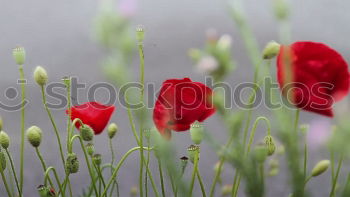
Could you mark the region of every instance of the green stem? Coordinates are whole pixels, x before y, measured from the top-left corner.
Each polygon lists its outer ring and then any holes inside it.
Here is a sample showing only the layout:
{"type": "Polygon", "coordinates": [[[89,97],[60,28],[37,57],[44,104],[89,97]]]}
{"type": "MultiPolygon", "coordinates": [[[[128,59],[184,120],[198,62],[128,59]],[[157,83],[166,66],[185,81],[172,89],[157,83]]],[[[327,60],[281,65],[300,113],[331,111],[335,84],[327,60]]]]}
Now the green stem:
{"type": "MultiPolygon", "coordinates": [[[[145,196],[148,197],[148,173],[146,169],[145,178],[145,196]]],[[[149,166],[150,160],[150,151],[147,152],[146,168],[150,167],[149,166]]],[[[147,147],[150,148],[150,138],[148,135],[147,140],[147,147]]]]}
{"type": "Polygon", "coordinates": [[[294,134],[297,134],[298,130],[299,119],[300,115],[300,109],[296,109],[295,117],[294,124],[294,134]]]}
{"type": "Polygon", "coordinates": [[[20,197],[21,195],[22,197],[22,192],[21,192],[17,177],[16,171],[14,165],[12,157],[9,151],[7,150],[9,149],[5,149],[7,156],[9,160],[10,164],[14,179],[15,179],[16,186],[20,197]]]}
{"type": "MultiPolygon", "coordinates": [[[[73,141],[74,143],[75,138],[78,138],[82,149],[85,157],[86,162],[89,172],[92,182],[96,197],[97,195],[98,197],[98,192],[95,184],[94,177],[92,169],[90,165],[90,162],[82,139],[81,136],[77,135],[74,135],[71,139],[70,143],[70,147],[72,147],[73,141]]],[[[69,181],[69,177],[67,177],[68,179],[69,181]]]]}
{"type": "Polygon", "coordinates": [[[4,174],[4,170],[2,170],[1,171],[2,167],[0,163],[0,172],[4,185],[8,195],[8,197],[12,197],[10,188],[9,188],[6,178],[4,174]]]}
{"type": "MultiPolygon", "coordinates": [[[[113,167],[114,163],[115,157],[113,145],[113,142],[111,138],[109,138],[109,146],[111,153],[111,164],[113,167]]],[[[113,186],[110,192],[110,197],[112,197],[114,189],[114,186],[113,186]]],[[[111,176],[113,173],[113,168],[111,168],[111,176]]],[[[115,180],[115,184],[118,185],[117,180],[115,180]]]]}
{"type": "Polygon", "coordinates": [[[165,188],[164,183],[163,172],[162,168],[161,159],[157,157],[158,163],[159,175],[161,183],[161,187],[162,195],[163,197],[167,196],[165,194],[165,188]]]}
{"type": "Polygon", "coordinates": [[[332,189],[329,196],[332,197],[336,196],[335,195],[335,190],[337,183],[337,182],[339,175],[342,165],[344,158],[344,153],[342,153],[340,157],[340,158],[336,172],[332,185],[332,189]]]}
{"type": "Polygon", "coordinates": [[[20,157],[20,188],[21,192],[23,190],[24,174],[24,152],[25,142],[24,144],[25,138],[25,100],[26,96],[25,91],[25,82],[24,84],[25,79],[23,67],[23,65],[19,65],[20,79],[22,83],[21,84],[21,138],[20,157]]]}
{"type": "Polygon", "coordinates": [[[308,150],[307,141],[305,138],[304,149],[304,178],[306,178],[307,170],[308,153],[308,150]]]}
{"type": "MultiPolygon", "coordinates": [[[[36,153],[41,163],[42,167],[44,171],[44,173],[47,169],[46,164],[42,156],[38,147],[35,147],[36,153]]],[[[54,188],[53,182],[52,181],[50,177],[48,175],[48,179],[51,187],[54,188]]]]}
{"type": "Polygon", "coordinates": [[[196,175],[197,173],[197,178],[198,178],[202,194],[203,197],[206,197],[206,193],[204,184],[203,183],[202,177],[201,177],[199,169],[198,168],[196,175]]]}
{"type": "Polygon", "coordinates": [[[189,196],[192,197],[194,185],[196,174],[198,169],[199,155],[198,150],[195,154],[194,159],[194,166],[192,174],[191,182],[190,185],[189,196]]]}
{"type": "Polygon", "coordinates": [[[65,197],[65,195],[62,189],[62,186],[57,173],[54,167],[49,167],[45,172],[44,184],[46,185],[48,180],[50,179],[49,176],[49,172],[52,171],[53,171],[57,184],[58,185],[60,190],[59,193],[61,193],[62,197],[65,197]]]}
{"type": "MultiPolygon", "coordinates": [[[[121,159],[117,165],[117,166],[114,171],[107,184],[106,183],[106,188],[105,188],[103,193],[102,193],[101,197],[105,197],[107,193],[108,189],[116,177],[120,168],[127,158],[131,153],[141,149],[141,147],[135,147],[131,149],[126,153],[125,154],[121,159]]],[[[143,147],[143,149],[150,151],[151,149],[146,148],[148,147],[143,147]]]]}

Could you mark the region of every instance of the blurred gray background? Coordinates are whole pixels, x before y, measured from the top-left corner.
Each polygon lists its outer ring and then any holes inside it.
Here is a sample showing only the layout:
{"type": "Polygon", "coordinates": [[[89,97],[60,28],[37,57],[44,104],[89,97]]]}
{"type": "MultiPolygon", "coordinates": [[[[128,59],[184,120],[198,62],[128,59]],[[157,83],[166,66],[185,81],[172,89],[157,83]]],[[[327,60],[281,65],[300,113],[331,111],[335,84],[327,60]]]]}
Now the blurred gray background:
{"type": "MultiPolygon", "coordinates": [[[[90,85],[97,81],[106,81],[99,65],[104,56],[104,51],[93,38],[93,21],[101,1],[85,0],[62,0],[58,1],[36,0],[29,1],[21,0],[0,0],[0,101],[5,104],[14,104],[19,102],[19,95],[11,101],[3,95],[8,87],[20,88],[16,83],[19,75],[11,54],[14,47],[20,44],[26,48],[27,58],[24,69],[28,80],[27,95],[30,102],[26,109],[26,128],[34,124],[44,129],[43,142],[40,148],[48,165],[56,166],[62,172],[61,162],[58,158],[58,149],[51,124],[41,104],[41,97],[39,89],[32,79],[32,72],[36,65],[42,65],[47,69],[50,81],[59,82],[64,75],[78,76],[80,82],[90,85]]],[[[147,28],[145,44],[146,66],[146,80],[160,86],[162,81],[169,78],[181,78],[187,76],[199,81],[204,81],[204,77],[193,72],[192,63],[186,54],[189,48],[204,46],[205,32],[208,28],[216,28],[219,34],[227,33],[233,37],[233,52],[239,67],[228,80],[232,84],[253,80],[251,66],[244,52],[241,39],[227,11],[226,1],[216,0],[179,0],[173,1],[155,0],[139,1],[136,15],[132,20],[134,25],[142,24],[147,28]]],[[[292,40],[311,40],[325,42],[342,53],[346,59],[350,61],[350,46],[348,42],[350,31],[349,23],[350,19],[349,11],[350,1],[340,0],[292,0],[291,4],[292,8],[292,40]]],[[[266,42],[277,38],[278,25],[272,14],[272,0],[245,0],[245,6],[249,21],[262,48],[266,42]]],[[[36,187],[43,183],[43,172],[33,149],[26,141],[25,178],[24,196],[37,196],[36,187]]],[[[118,160],[130,148],[136,145],[127,121],[126,110],[116,102],[117,109],[112,119],[121,128],[114,142],[118,160]]],[[[4,130],[11,136],[11,148],[17,169],[19,168],[20,112],[9,112],[1,110],[0,114],[4,121],[4,130]]],[[[131,187],[138,184],[138,154],[134,154],[121,169],[119,177],[121,196],[128,196],[131,187]]],[[[203,144],[200,168],[208,189],[213,177],[213,166],[218,159],[208,145],[203,144]]],[[[288,196],[289,190],[286,174],[282,173],[276,177],[268,178],[267,196],[281,197],[288,196]]],[[[327,196],[330,189],[330,177],[325,175],[310,182],[309,186],[313,195],[318,197],[327,196]]],[[[89,182],[88,172],[83,164],[81,170],[71,178],[76,197],[89,182]]],[[[226,132],[221,125],[218,117],[214,116],[206,121],[207,129],[224,143],[226,132]]],[[[192,144],[188,132],[173,134],[173,139],[177,145],[179,156],[186,153],[186,147],[192,144]]],[[[110,160],[106,133],[96,137],[96,150],[103,154],[106,162],[110,160]]],[[[52,111],[63,136],[65,136],[66,115],[64,109],[52,111]]],[[[312,151],[310,167],[317,161],[329,156],[321,147],[312,151]]],[[[232,184],[233,171],[227,164],[223,179],[224,184],[232,184]]],[[[316,115],[303,112],[301,116],[303,124],[322,117],[316,115]]],[[[86,90],[80,90],[79,102],[87,101],[86,90]]],[[[1,181],[0,188],[0,197],[7,196],[1,181]]],[[[98,97],[102,103],[107,92],[100,91],[98,97]]],[[[76,143],[75,148],[78,155],[83,155],[76,143]]],[[[138,59],[135,55],[134,67],[138,65],[138,59]]],[[[254,115],[264,114],[264,109],[254,115]]],[[[242,190],[239,196],[245,196],[242,190]]],[[[199,190],[195,196],[201,196],[199,190]]],[[[220,196],[219,191],[215,196],[220,196]]],[[[152,168],[156,168],[154,162],[152,168]]]]}

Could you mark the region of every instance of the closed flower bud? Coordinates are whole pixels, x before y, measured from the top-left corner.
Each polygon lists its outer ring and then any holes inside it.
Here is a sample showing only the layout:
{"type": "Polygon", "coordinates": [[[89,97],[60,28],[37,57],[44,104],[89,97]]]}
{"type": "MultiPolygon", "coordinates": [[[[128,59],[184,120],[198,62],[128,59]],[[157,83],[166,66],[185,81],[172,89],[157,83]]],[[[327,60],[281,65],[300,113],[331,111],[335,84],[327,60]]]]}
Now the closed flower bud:
{"type": "Polygon", "coordinates": [[[192,124],[190,130],[191,138],[193,142],[193,143],[197,144],[197,145],[201,143],[203,138],[204,132],[203,125],[197,121],[196,122],[192,124]]]}
{"type": "Polygon", "coordinates": [[[39,194],[40,197],[48,197],[52,196],[50,195],[51,191],[50,193],[50,188],[47,186],[43,185],[39,185],[37,188],[37,190],[39,194]]]}
{"type": "Polygon", "coordinates": [[[10,139],[7,133],[3,131],[0,131],[0,145],[5,149],[7,149],[8,148],[10,143],[10,139]]]}
{"type": "Polygon", "coordinates": [[[27,129],[27,138],[30,144],[34,147],[39,147],[41,142],[42,136],[42,132],[40,128],[36,126],[33,126],[27,129]]]}
{"type": "Polygon", "coordinates": [[[21,65],[23,65],[25,60],[26,52],[25,54],[25,49],[22,47],[17,47],[13,49],[13,57],[16,63],[16,64],[21,65]]]}
{"type": "Polygon", "coordinates": [[[94,145],[95,144],[89,143],[87,144],[86,145],[86,149],[88,154],[91,156],[93,155],[95,151],[94,145]]]}
{"type": "Polygon", "coordinates": [[[189,158],[192,163],[194,163],[195,159],[195,158],[199,159],[200,147],[195,145],[190,145],[192,146],[189,146],[187,150],[189,158]]]}
{"type": "Polygon", "coordinates": [[[183,174],[187,166],[188,162],[188,159],[189,161],[188,157],[184,156],[180,158],[181,162],[181,166],[182,172],[183,174]]]}
{"type": "Polygon", "coordinates": [[[217,48],[221,51],[225,51],[230,49],[231,48],[232,40],[231,36],[229,35],[224,35],[222,36],[221,36],[217,43],[217,48]]]}
{"type": "Polygon", "coordinates": [[[118,126],[114,123],[111,123],[108,127],[108,135],[111,140],[116,134],[118,130],[118,126]]]}
{"type": "Polygon", "coordinates": [[[222,194],[222,196],[227,196],[231,195],[232,190],[233,186],[231,185],[226,184],[228,185],[224,185],[221,190],[222,194]]]}
{"type": "Polygon", "coordinates": [[[266,144],[267,152],[268,156],[269,156],[273,155],[276,149],[276,147],[273,139],[272,136],[269,135],[265,137],[264,140],[265,146],[266,144]]]}
{"type": "Polygon", "coordinates": [[[323,160],[319,162],[318,162],[314,168],[313,169],[311,173],[312,176],[315,177],[320,175],[325,172],[328,168],[330,164],[330,161],[328,160],[323,160]]]}
{"type": "Polygon", "coordinates": [[[94,131],[93,130],[90,126],[86,125],[82,125],[80,128],[80,134],[83,140],[85,141],[89,141],[93,140],[94,135],[94,131]]]}
{"type": "Polygon", "coordinates": [[[69,153],[66,160],[66,170],[69,174],[73,174],[78,172],[79,170],[79,161],[75,153],[69,153]]]}
{"type": "Polygon", "coordinates": [[[101,154],[95,154],[94,156],[93,154],[92,160],[95,165],[100,166],[102,163],[102,158],[101,154]]]}
{"type": "Polygon", "coordinates": [[[6,168],[6,160],[5,153],[2,151],[0,151],[0,171],[4,171],[6,168]]]}
{"type": "Polygon", "coordinates": [[[139,43],[142,43],[144,39],[144,27],[140,25],[140,27],[139,25],[136,29],[137,37],[137,39],[139,43]]]}
{"type": "Polygon", "coordinates": [[[47,84],[48,78],[47,72],[46,71],[43,67],[39,66],[37,66],[34,71],[34,78],[36,82],[39,86],[43,86],[47,84]]]}
{"type": "Polygon", "coordinates": [[[0,132],[3,128],[3,121],[1,117],[0,118],[0,132]]]}
{"type": "Polygon", "coordinates": [[[287,18],[289,15],[289,8],[287,3],[286,0],[274,0],[274,9],[275,15],[277,19],[282,20],[287,19],[287,18]]]}
{"type": "Polygon", "coordinates": [[[263,57],[263,59],[271,59],[273,58],[279,53],[280,49],[280,44],[274,41],[270,41],[265,47],[262,53],[263,57]]]}
{"type": "Polygon", "coordinates": [[[266,160],[266,159],[268,155],[268,152],[266,146],[263,144],[259,144],[254,148],[253,155],[254,158],[257,162],[262,163],[266,160]]]}

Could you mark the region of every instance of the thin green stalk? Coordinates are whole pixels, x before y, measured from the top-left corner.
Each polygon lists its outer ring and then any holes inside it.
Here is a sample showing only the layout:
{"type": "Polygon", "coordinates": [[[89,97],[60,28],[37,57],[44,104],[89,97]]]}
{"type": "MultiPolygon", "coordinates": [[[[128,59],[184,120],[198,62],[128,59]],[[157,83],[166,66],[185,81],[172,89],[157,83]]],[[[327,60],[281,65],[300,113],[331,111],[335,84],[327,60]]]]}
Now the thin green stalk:
{"type": "MultiPolygon", "coordinates": [[[[148,197],[148,173],[146,169],[145,176],[145,196],[148,197]]],[[[150,167],[149,166],[150,160],[150,151],[148,151],[147,154],[146,164],[146,168],[150,167]]],[[[147,147],[150,148],[150,138],[148,135],[147,140],[147,147]]]]}
{"type": "Polygon", "coordinates": [[[16,172],[13,161],[12,157],[9,151],[7,150],[9,149],[5,149],[8,159],[10,163],[11,169],[15,180],[16,186],[20,197],[21,195],[22,197],[22,194],[18,181],[16,172]]]}
{"type": "MultiPolygon", "coordinates": [[[[114,165],[115,155],[114,153],[113,142],[111,138],[109,138],[109,146],[111,153],[111,164],[112,166],[114,165]]],[[[114,189],[114,184],[110,192],[110,197],[112,197],[114,189]]],[[[118,188],[118,184],[116,179],[115,181],[115,185],[117,185],[117,190],[119,190],[118,188]]],[[[113,168],[111,168],[110,172],[112,176],[113,172],[113,168]]],[[[119,191],[117,191],[117,196],[119,196],[119,191]]]]}
{"type": "Polygon", "coordinates": [[[308,148],[306,139],[305,138],[304,147],[304,178],[306,178],[307,170],[308,153],[308,148]]]}
{"type": "MultiPolygon", "coordinates": [[[[10,181],[9,186],[10,184],[11,195],[14,196],[15,190],[13,172],[12,174],[11,170],[8,169],[7,172],[8,172],[8,176],[7,176],[9,179],[9,183],[10,181]]],[[[8,161],[6,161],[6,164],[7,166],[10,165],[8,161]]]]}
{"type": "Polygon", "coordinates": [[[190,186],[189,195],[191,197],[193,193],[194,184],[195,180],[196,174],[198,170],[199,155],[197,154],[199,154],[197,151],[194,157],[194,166],[193,170],[192,175],[190,186]]]}
{"type": "MultiPolygon", "coordinates": [[[[89,158],[87,153],[82,139],[81,136],[77,135],[74,135],[71,139],[70,143],[70,147],[72,147],[73,141],[74,143],[75,138],[78,138],[82,149],[85,157],[86,162],[88,169],[92,182],[93,187],[95,192],[95,195],[98,196],[98,192],[95,184],[93,172],[91,167],[90,164],[89,158]]],[[[70,179],[67,176],[68,180],[70,179]]]]}
{"type": "Polygon", "coordinates": [[[58,185],[60,190],[59,193],[61,193],[61,196],[64,197],[65,197],[65,195],[62,189],[62,186],[57,173],[54,167],[49,167],[45,172],[44,184],[47,185],[47,181],[49,180],[49,172],[52,171],[53,171],[57,184],[58,185]]]}
{"type": "MultiPolygon", "coordinates": [[[[106,183],[106,187],[104,191],[101,196],[101,197],[105,197],[107,193],[108,189],[116,177],[122,165],[130,154],[136,151],[141,149],[141,147],[135,147],[131,149],[126,153],[125,154],[121,159],[117,165],[117,166],[114,171],[107,184],[106,183]]],[[[143,149],[150,151],[151,149],[146,148],[148,147],[143,147],[143,149]]]]}
{"type": "MultiPolygon", "coordinates": [[[[145,161],[143,152],[143,148],[141,148],[140,151],[140,161],[141,159],[140,163],[139,178],[139,187],[140,197],[143,197],[143,173],[144,161],[145,161]]],[[[140,129],[140,147],[143,147],[143,135],[142,126],[140,129]]]]}
{"type": "MultiPolygon", "coordinates": [[[[46,164],[42,156],[38,147],[35,147],[36,153],[41,163],[42,167],[44,171],[44,173],[47,169],[46,164]]],[[[54,188],[53,182],[52,181],[49,175],[48,178],[48,179],[51,187],[54,188]]]]}
{"type": "Polygon", "coordinates": [[[295,117],[294,124],[294,134],[296,134],[297,136],[298,128],[300,114],[300,109],[296,109],[295,117]]]}
{"type": "Polygon", "coordinates": [[[340,171],[342,167],[342,165],[344,158],[344,153],[342,153],[340,157],[340,158],[336,172],[332,185],[332,189],[330,193],[329,197],[334,197],[335,195],[335,190],[337,183],[340,171]]]}
{"type": "Polygon", "coordinates": [[[163,197],[167,196],[165,194],[165,187],[164,183],[163,172],[162,168],[161,159],[157,157],[158,163],[159,175],[161,183],[161,187],[162,195],[163,197]]]}
{"type": "Polygon", "coordinates": [[[200,173],[199,169],[198,168],[196,175],[197,173],[197,176],[200,186],[202,194],[203,197],[206,197],[206,193],[204,184],[201,176],[200,173]]]}
{"type": "Polygon", "coordinates": [[[172,190],[175,197],[177,196],[176,193],[176,187],[174,182],[173,175],[171,173],[169,168],[167,168],[167,170],[169,177],[171,185],[172,190]]]}
{"type": "Polygon", "coordinates": [[[24,84],[25,79],[23,67],[23,65],[19,65],[20,79],[22,81],[21,86],[21,138],[20,157],[20,188],[21,192],[23,190],[24,176],[24,152],[25,142],[24,144],[25,138],[25,98],[26,100],[25,91],[25,82],[24,84]]]}
{"type": "MultiPolygon", "coordinates": [[[[4,185],[8,195],[8,197],[12,197],[11,191],[8,185],[6,178],[4,174],[4,171],[2,170],[0,170],[0,172],[4,185]]],[[[1,165],[0,163],[0,166],[2,169],[1,165]]]]}

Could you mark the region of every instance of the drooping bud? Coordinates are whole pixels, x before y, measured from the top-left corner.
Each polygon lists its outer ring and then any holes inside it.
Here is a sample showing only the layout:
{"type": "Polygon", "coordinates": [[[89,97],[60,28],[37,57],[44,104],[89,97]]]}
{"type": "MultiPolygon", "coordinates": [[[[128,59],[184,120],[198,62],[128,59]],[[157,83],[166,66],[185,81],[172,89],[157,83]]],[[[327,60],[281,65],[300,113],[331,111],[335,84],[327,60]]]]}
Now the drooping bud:
{"type": "Polygon", "coordinates": [[[130,190],[130,196],[132,197],[136,197],[138,194],[138,188],[135,186],[133,186],[130,190]]]}
{"type": "Polygon", "coordinates": [[[188,157],[184,156],[180,158],[181,162],[182,175],[184,173],[186,168],[188,164],[188,159],[189,161],[188,157]]]}
{"type": "Polygon", "coordinates": [[[47,84],[48,78],[47,72],[46,71],[43,67],[39,66],[37,66],[34,71],[34,78],[36,82],[39,86],[43,86],[47,84]]]}
{"type": "Polygon", "coordinates": [[[114,123],[111,123],[108,127],[108,135],[111,140],[116,134],[118,130],[118,126],[114,123]]]}
{"type": "Polygon", "coordinates": [[[102,158],[101,154],[94,154],[92,158],[93,163],[98,166],[100,166],[102,163],[102,158]]]}
{"type": "Polygon", "coordinates": [[[195,159],[195,158],[199,159],[200,149],[200,147],[195,145],[192,145],[188,147],[187,152],[188,152],[188,156],[191,162],[194,163],[195,159]]]}
{"type": "Polygon", "coordinates": [[[232,190],[232,187],[234,186],[230,185],[227,184],[223,186],[221,190],[222,194],[222,196],[228,196],[231,194],[232,190]]]}
{"type": "Polygon", "coordinates": [[[33,126],[27,129],[27,138],[30,144],[34,147],[39,147],[41,142],[42,136],[42,132],[40,128],[36,126],[33,126]]]}
{"type": "Polygon", "coordinates": [[[10,143],[10,139],[7,133],[3,131],[0,131],[0,145],[5,149],[7,149],[8,148],[10,143]]]}
{"type": "Polygon", "coordinates": [[[71,174],[77,173],[79,170],[79,161],[76,154],[74,153],[69,153],[66,160],[66,171],[71,174]]]}
{"type": "Polygon", "coordinates": [[[266,144],[267,152],[268,156],[269,156],[273,155],[276,149],[276,147],[273,139],[272,136],[269,135],[265,137],[264,140],[265,146],[266,144]]]}
{"type": "Polygon", "coordinates": [[[263,163],[266,159],[268,155],[268,152],[266,147],[265,144],[260,143],[256,146],[255,147],[253,151],[253,156],[256,161],[260,163],[263,163]]]}
{"type": "Polygon", "coordinates": [[[3,121],[1,117],[0,118],[0,132],[3,128],[3,121]]]}
{"type": "Polygon", "coordinates": [[[280,44],[274,41],[270,41],[265,47],[262,53],[263,59],[271,59],[278,55],[278,54],[280,50],[280,44]]]}
{"type": "Polygon", "coordinates": [[[327,170],[330,165],[330,161],[328,160],[323,160],[319,162],[318,162],[313,169],[311,173],[312,176],[315,177],[320,175],[326,171],[327,171],[327,170]]]}
{"type": "Polygon", "coordinates": [[[86,149],[88,154],[91,156],[93,155],[95,151],[94,145],[95,144],[89,143],[87,144],[86,145],[86,149]]]}
{"type": "Polygon", "coordinates": [[[89,141],[93,140],[94,134],[94,133],[93,129],[89,126],[85,124],[81,126],[80,129],[80,134],[83,140],[85,141],[89,141]]]}
{"type": "Polygon", "coordinates": [[[6,157],[4,152],[0,150],[0,171],[4,171],[6,168],[6,157]]]}
{"type": "Polygon", "coordinates": [[[144,33],[145,35],[144,28],[142,25],[140,25],[136,28],[137,38],[138,42],[141,43],[143,42],[144,38],[144,33]]]}
{"type": "Polygon", "coordinates": [[[191,138],[193,142],[193,143],[197,144],[197,145],[201,143],[203,138],[204,132],[203,125],[197,121],[196,122],[192,124],[190,130],[191,138]]]}
{"type": "Polygon", "coordinates": [[[17,47],[13,49],[13,57],[16,63],[16,64],[21,65],[23,65],[25,61],[25,55],[26,57],[25,49],[22,47],[17,47]]]}
{"type": "Polygon", "coordinates": [[[50,188],[47,186],[43,185],[39,185],[37,188],[38,192],[39,192],[39,196],[42,197],[47,197],[51,196],[50,188]]]}

